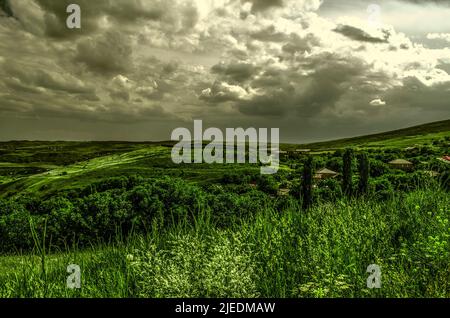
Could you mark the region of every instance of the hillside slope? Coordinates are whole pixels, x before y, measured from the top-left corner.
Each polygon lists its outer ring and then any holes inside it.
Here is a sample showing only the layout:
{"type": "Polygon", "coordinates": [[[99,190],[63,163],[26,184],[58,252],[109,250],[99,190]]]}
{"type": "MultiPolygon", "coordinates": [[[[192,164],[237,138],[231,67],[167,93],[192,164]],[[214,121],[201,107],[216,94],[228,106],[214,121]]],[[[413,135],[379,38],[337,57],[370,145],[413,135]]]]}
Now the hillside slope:
{"type": "Polygon", "coordinates": [[[392,131],[369,135],[322,142],[300,145],[302,147],[317,150],[334,149],[338,148],[364,146],[403,146],[416,143],[421,143],[426,140],[448,136],[450,136],[450,120],[445,120],[443,121],[435,122],[407,128],[392,131]]]}

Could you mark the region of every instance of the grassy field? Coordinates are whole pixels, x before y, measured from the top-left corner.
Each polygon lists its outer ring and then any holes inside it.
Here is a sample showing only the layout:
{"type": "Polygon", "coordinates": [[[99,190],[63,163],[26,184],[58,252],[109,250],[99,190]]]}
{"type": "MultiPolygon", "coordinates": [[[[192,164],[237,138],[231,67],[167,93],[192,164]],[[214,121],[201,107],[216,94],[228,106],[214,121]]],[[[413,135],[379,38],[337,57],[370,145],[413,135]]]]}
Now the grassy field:
{"type": "Polygon", "coordinates": [[[208,210],[199,213],[195,223],[183,223],[164,229],[155,228],[145,236],[135,236],[127,240],[118,240],[106,246],[98,246],[82,250],[72,249],[49,255],[32,254],[3,257],[0,263],[0,296],[5,297],[387,297],[450,297],[450,238],[449,215],[450,197],[441,191],[430,189],[395,198],[381,204],[373,201],[342,201],[338,204],[322,204],[303,214],[295,204],[282,214],[272,209],[263,210],[250,220],[226,229],[219,229],[209,222],[208,210]],[[79,264],[82,270],[82,288],[77,290],[66,289],[67,269],[68,264],[79,264]],[[382,273],[382,289],[368,289],[366,267],[371,264],[380,265],[382,273]]]}
{"type": "Polygon", "coordinates": [[[174,165],[170,158],[171,142],[143,143],[16,142],[0,143],[0,240],[0,297],[307,297],[450,297],[450,197],[448,193],[448,179],[427,177],[423,172],[434,169],[441,175],[448,173],[449,166],[435,158],[449,154],[450,120],[389,133],[309,145],[282,145],[282,149],[309,148],[318,168],[341,164],[340,150],[350,146],[359,152],[368,152],[373,167],[370,193],[363,196],[344,197],[337,182],[316,185],[315,205],[307,211],[302,209],[295,185],[300,183],[305,156],[282,158],[280,173],[270,179],[260,179],[258,165],[174,165]],[[380,289],[367,289],[367,267],[372,264],[380,265],[382,285],[380,289]],[[66,282],[70,263],[81,267],[81,289],[67,289],[66,282]],[[397,157],[410,159],[416,164],[413,172],[390,170],[386,162],[397,157]],[[289,196],[276,195],[279,188],[290,188],[289,196]],[[18,247],[27,240],[33,244],[18,247]],[[130,177],[124,181],[110,178],[130,177]],[[68,239],[57,241],[59,234],[68,239]],[[105,232],[117,234],[102,237],[105,232]],[[72,240],[73,235],[85,240],[72,240]]]}
{"type": "MultiPolygon", "coordinates": [[[[22,192],[38,193],[42,195],[50,194],[56,190],[76,188],[89,184],[92,180],[117,176],[137,174],[145,177],[167,176],[182,177],[187,180],[206,183],[218,179],[231,169],[229,165],[211,165],[205,164],[187,165],[175,165],[170,158],[171,148],[157,144],[137,144],[133,147],[139,149],[126,152],[101,156],[78,162],[65,165],[51,165],[51,163],[45,163],[37,165],[35,163],[23,164],[4,162],[0,164],[0,168],[4,168],[4,174],[0,180],[0,196],[6,197],[12,195],[22,194],[22,192]],[[24,168],[38,167],[46,171],[35,174],[25,174],[20,172],[24,168]]],[[[244,173],[250,171],[257,172],[260,167],[247,165],[232,165],[232,171],[240,170],[244,173]]],[[[88,152],[90,148],[81,150],[88,152]]],[[[39,155],[39,148],[35,149],[39,155]]],[[[67,152],[66,157],[71,155],[67,152]]]]}

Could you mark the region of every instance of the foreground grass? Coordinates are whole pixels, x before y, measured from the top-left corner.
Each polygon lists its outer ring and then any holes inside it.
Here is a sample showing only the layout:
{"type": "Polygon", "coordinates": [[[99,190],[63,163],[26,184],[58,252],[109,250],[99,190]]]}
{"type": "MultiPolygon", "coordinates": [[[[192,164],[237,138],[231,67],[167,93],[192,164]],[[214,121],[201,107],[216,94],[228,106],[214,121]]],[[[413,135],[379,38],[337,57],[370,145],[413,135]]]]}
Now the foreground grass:
{"type": "Polygon", "coordinates": [[[294,205],[281,212],[269,208],[250,219],[221,230],[210,223],[209,211],[199,211],[193,224],[182,223],[163,230],[156,224],[146,237],[135,237],[110,244],[81,251],[74,249],[45,257],[44,263],[37,255],[20,255],[0,258],[0,297],[450,297],[450,199],[447,193],[433,188],[400,195],[387,201],[359,200],[321,204],[306,212],[302,212],[294,205]],[[82,271],[82,288],[78,290],[66,289],[67,271],[68,264],[78,264],[82,271]],[[366,282],[369,274],[365,271],[370,263],[381,266],[382,289],[367,289],[366,282]]]}

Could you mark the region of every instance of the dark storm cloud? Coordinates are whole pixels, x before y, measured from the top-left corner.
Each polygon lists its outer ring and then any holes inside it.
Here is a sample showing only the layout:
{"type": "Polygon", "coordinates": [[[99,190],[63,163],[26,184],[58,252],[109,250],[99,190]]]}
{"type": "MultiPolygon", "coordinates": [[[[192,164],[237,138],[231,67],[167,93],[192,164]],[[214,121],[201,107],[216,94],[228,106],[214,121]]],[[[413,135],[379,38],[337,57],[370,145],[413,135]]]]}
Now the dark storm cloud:
{"type": "Polygon", "coordinates": [[[110,95],[113,100],[116,101],[128,102],[130,99],[130,94],[127,92],[111,92],[110,95]]]}
{"type": "Polygon", "coordinates": [[[308,80],[306,92],[299,96],[297,112],[301,113],[312,114],[317,113],[328,107],[332,108],[349,89],[351,87],[358,84],[359,80],[363,77],[367,75],[369,68],[364,62],[353,58],[346,58],[330,54],[326,54],[313,61],[309,66],[315,72],[307,78],[308,80]]]}
{"type": "Polygon", "coordinates": [[[274,25],[272,25],[265,28],[252,33],[251,36],[253,38],[260,41],[264,41],[281,42],[286,41],[286,40],[287,35],[281,32],[277,32],[274,25]]]}
{"type": "Polygon", "coordinates": [[[105,75],[126,72],[132,68],[132,52],[131,43],[129,37],[118,32],[111,31],[94,38],[90,37],[83,40],[78,43],[75,61],[84,64],[92,71],[105,75]]]}
{"type": "MultiPolygon", "coordinates": [[[[361,60],[330,53],[325,53],[299,61],[291,60],[286,69],[280,69],[275,66],[243,64],[228,64],[220,63],[212,68],[213,72],[217,75],[217,79],[211,89],[203,92],[202,98],[213,104],[232,103],[242,114],[258,116],[280,116],[293,113],[303,117],[315,117],[326,110],[333,112],[338,102],[348,93],[350,88],[357,88],[361,86],[362,79],[374,79],[369,66],[361,60]]],[[[380,77],[380,82],[386,79],[380,77]]]]}
{"type": "Polygon", "coordinates": [[[159,120],[163,119],[168,120],[176,118],[166,111],[159,105],[151,106],[146,105],[136,106],[132,108],[124,107],[123,100],[119,99],[106,104],[92,103],[85,103],[78,101],[78,103],[68,103],[67,96],[63,95],[48,95],[42,98],[31,101],[28,96],[4,95],[0,107],[0,118],[12,115],[20,115],[25,118],[34,117],[67,119],[68,118],[76,119],[82,121],[120,123],[134,123],[144,121],[148,121],[152,117],[159,120]]]}
{"type": "Polygon", "coordinates": [[[404,80],[402,88],[394,88],[388,91],[386,98],[388,101],[398,105],[405,110],[410,109],[418,109],[423,111],[434,110],[448,111],[450,98],[450,83],[444,83],[435,85],[431,87],[425,85],[416,78],[411,77],[404,80]],[[433,105],[431,109],[430,105],[433,105]]]}
{"type": "Polygon", "coordinates": [[[254,65],[250,63],[240,62],[232,62],[227,64],[225,63],[221,63],[214,66],[211,68],[213,74],[217,74],[219,75],[228,81],[236,82],[241,83],[249,79],[257,72],[258,72],[259,68],[254,65]]]}
{"type": "MultiPolygon", "coordinates": [[[[445,101],[449,98],[448,51],[424,47],[389,26],[383,34],[366,27],[366,21],[356,22],[342,12],[337,23],[319,15],[320,0],[236,0],[222,1],[186,0],[122,0],[76,1],[82,9],[82,30],[69,30],[65,25],[67,0],[0,0],[1,11],[13,13],[18,19],[0,18],[0,139],[22,129],[32,135],[65,138],[64,123],[79,121],[79,127],[89,127],[87,132],[73,125],[70,136],[107,136],[106,131],[117,137],[117,133],[111,127],[123,127],[123,136],[115,139],[166,139],[170,134],[169,128],[190,124],[193,118],[204,119],[217,127],[236,126],[283,127],[283,138],[298,142],[298,135],[325,138],[366,132],[370,129],[394,128],[415,117],[430,120],[443,116],[447,110],[445,101]],[[30,118],[39,118],[42,124],[30,125],[30,118]],[[135,126],[150,134],[140,136],[135,126]]],[[[396,5],[414,7],[395,0],[396,5]]],[[[348,13],[354,2],[348,0],[348,13]]]]}
{"type": "Polygon", "coordinates": [[[5,16],[12,17],[14,15],[9,3],[9,0],[0,0],[0,11],[2,11],[7,15],[5,16]]]}
{"type": "Polygon", "coordinates": [[[248,2],[252,3],[252,11],[256,12],[265,10],[276,7],[281,7],[285,4],[283,0],[241,0],[243,3],[248,2]]]}
{"type": "MultiPolygon", "coordinates": [[[[106,0],[93,1],[87,0],[75,1],[81,7],[82,21],[82,29],[67,29],[66,24],[67,15],[66,11],[67,5],[75,3],[71,0],[25,0],[13,0],[12,9],[16,9],[18,18],[26,27],[29,32],[37,34],[42,28],[45,35],[55,40],[71,40],[78,37],[87,36],[111,27],[118,29],[122,32],[129,32],[134,33],[137,25],[144,23],[152,23],[153,28],[164,33],[169,37],[174,33],[189,32],[198,22],[198,12],[196,7],[187,2],[180,4],[175,1],[171,1],[116,0],[112,1],[106,0]],[[36,20],[38,16],[41,26],[30,25],[31,19],[36,20]]],[[[0,2],[7,8],[6,2],[0,2]]]]}
{"type": "Polygon", "coordinates": [[[179,64],[175,61],[171,61],[171,62],[165,64],[162,69],[162,73],[168,75],[172,74],[179,68],[179,64]]]}
{"type": "Polygon", "coordinates": [[[401,1],[418,4],[423,5],[435,4],[442,5],[450,5],[450,0],[401,0],[401,1]]]}
{"type": "Polygon", "coordinates": [[[446,64],[439,64],[436,66],[437,68],[442,70],[449,74],[450,74],[450,63],[446,64]]]}
{"type": "Polygon", "coordinates": [[[65,27],[67,16],[66,9],[68,5],[75,1],[70,0],[36,0],[41,9],[45,12],[45,16],[46,32],[49,36],[59,38],[69,37],[80,34],[88,34],[98,29],[99,25],[99,18],[106,17],[111,20],[116,24],[124,26],[142,19],[147,20],[160,20],[165,13],[163,5],[157,4],[153,6],[145,6],[143,1],[130,1],[126,0],[102,1],[78,0],[76,3],[82,8],[83,26],[80,30],[70,30],[65,27]]]}
{"type": "Polygon", "coordinates": [[[335,30],[334,31],[343,35],[353,40],[357,41],[375,43],[388,43],[389,34],[386,33],[384,38],[373,37],[364,31],[358,28],[352,26],[339,24],[335,30]]]}
{"type": "Polygon", "coordinates": [[[241,101],[236,105],[241,112],[247,115],[281,115],[293,112],[303,117],[312,117],[317,115],[328,109],[332,110],[343,96],[347,93],[350,87],[357,86],[367,69],[367,65],[360,61],[353,59],[348,59],[330,54],[324,54],[324,55],[316,57],[301,66],[302,69],[311,71],[310,75],[299,76],[300,70],[294,67],[290,70],[278,71],[267,71],[259,78],[250,84],[253,88],[262,90],[264,94],[255,96],[253,99],[241,101]]]}
{"type": "Polygon", "coordinates": [[[288,41],[284,44],[282,49],[284,53],[293,54],[298,53],[298,52],[302,53],[320,45],[320,43],[317,37],[312,34],[308,34],[304,37],[303,38],[296,34],[292,33],[289,37],[288,41]]]}
{"type": "Polygon", "coordinates": [[[14,64],[4,64],[4,70],[9,76],[7,79],[8,86],[23,90],[34,91],[39,88],[42,88],[54,91],[59,91],[71,94],[93,94],[95,90],[92,88],[84,86],[84,85],[71,76],[65,76],[55,73],[49,73],[48,71],[41,69],[31,70],[33,71],[25,70],[14,64]]]}

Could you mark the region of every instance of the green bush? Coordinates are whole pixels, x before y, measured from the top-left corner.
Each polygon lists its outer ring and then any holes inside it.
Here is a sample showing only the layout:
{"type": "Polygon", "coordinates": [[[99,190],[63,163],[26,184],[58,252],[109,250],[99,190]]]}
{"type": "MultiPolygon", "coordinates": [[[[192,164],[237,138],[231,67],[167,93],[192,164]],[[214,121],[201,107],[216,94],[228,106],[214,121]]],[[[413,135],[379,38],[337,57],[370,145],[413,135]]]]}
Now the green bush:
{"type": "Polygon", "coordinates": [[[388,199],[392,197],[394,193],[394,189],[389,179],[385,178],[379,178],[377,179],[371,179],[369,183],[369,192],[376,198],[380,200],[384,200],[388,199]]]}
{"type": "Polygon", "coordinates": [[[343,194],[342,189],[340,182],[336,179],[327,179],[319,182],[318,185],[317,189],[315,191],[315,195],[323,202],[333,202],[337,200],[342,198],[343,194]]]}

